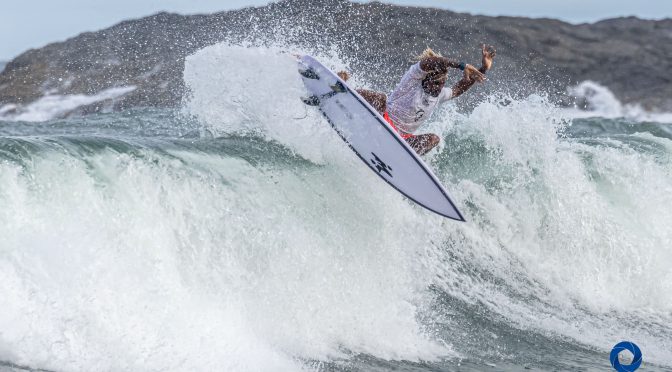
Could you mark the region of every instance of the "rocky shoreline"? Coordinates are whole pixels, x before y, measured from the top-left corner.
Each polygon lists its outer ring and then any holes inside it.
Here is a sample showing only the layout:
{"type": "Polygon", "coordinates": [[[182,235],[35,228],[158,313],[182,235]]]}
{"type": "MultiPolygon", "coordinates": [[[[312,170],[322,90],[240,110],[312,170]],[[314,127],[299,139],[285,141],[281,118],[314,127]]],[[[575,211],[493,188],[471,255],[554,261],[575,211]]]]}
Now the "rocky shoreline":
{"type": "MultiPolygon", "coordinates": [[[[409,63],[409,57],[429,45],[449,56],[478,63],[480,42],[494,43],[498,50],[496,66],[490,75],[491,84],[478,90],[481,97],[492,89],[508,92],[513,96],[542,91],[561,104],[573,103],[566,91],[567,87],[585,80],[592,80],[611,89],[622,102],[640,104],[649,109],[672,111],[672,19],[657,21],[628,18],[611,19],[591,24],[574,25],[551,19],[476,16],[437,9],[387,5],[375,2],[363,4],[339,0],[285,0],[262,7],[249,8],[206,15],[181,15],[165,13],[123,22],[104,30],[84,33],[65,41],[29,50],[10,61],[0,75],[0,107],[8,104],[25,105],[47,94],[95,94],[112,87],[135,86],[135,90],[105,105],[97,104],[77,109],[77,114],[94,112],[104,106],[116,110],[138,107],[174,107],[180,104],[185,91],[182,75],[185,57],[206,46],[225,41],[234,43],[247,42],[254,45],[278,42],[316,50],[337,50],[355,72],[363,74],[378,89],[390,90],[409,63]]],[[[479,93],[469,99],[479,100],[479,93]]]]}

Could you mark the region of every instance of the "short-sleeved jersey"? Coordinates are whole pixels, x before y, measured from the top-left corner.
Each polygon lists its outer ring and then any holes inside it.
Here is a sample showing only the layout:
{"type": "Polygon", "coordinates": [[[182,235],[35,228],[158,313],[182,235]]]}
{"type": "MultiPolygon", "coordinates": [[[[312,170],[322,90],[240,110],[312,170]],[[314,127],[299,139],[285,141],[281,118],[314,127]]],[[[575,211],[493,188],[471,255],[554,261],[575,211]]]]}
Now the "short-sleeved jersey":
{"type": "Polygon", "coordinates": [[[418,128],[430,115],[440,103],[452,98],[452,90],[444,87],[439,95],[436,97],[426,93],[422,87],[422,80],[426,77],[427,73],[420,68],[420,64],[416,63],[405,73],[400,82],[395,88],[388,98],[387,103],[387,110],[390,117],[400,131],[411,133],[415,132],[418,128]]]}

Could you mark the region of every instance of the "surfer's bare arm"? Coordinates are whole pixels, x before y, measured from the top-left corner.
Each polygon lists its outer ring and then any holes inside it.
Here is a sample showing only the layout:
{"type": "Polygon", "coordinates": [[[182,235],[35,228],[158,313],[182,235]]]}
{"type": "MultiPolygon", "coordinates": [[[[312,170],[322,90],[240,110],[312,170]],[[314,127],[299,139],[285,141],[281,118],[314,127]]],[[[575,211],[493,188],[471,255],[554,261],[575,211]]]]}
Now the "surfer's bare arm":
{"type": "Polygon", "coordinates": [[[449,68],[460,68],[460,63],[445,57],[424,57],[420,62],[420,67],[423,71],[428,72],[432,72],[447,73],[449,68]]]}
{"type": "Polygon", "coordinates": [[[492,66],[493,60],[496,54],[494,47],[483,44],[482,47],[482,64],[480,68],[476,70],[474,66],[468,65],[466,66],[464,71],[463,78],[454,85],[452,89],[452,99],[463,94],[477,82],[481,82],[485,80],[484,75],[492,66]]]}
{"type": "MultiPolygon", "coordinates": [[[[445,57],[424,57],[420,62],[420,68],[426,72],[430,72],[447,73],[449,68],[461,68],[461,63],[455,61],[445,57]]],[[[481,71],[477,69],[473,68],[473,66],[466,64],[465,69],[469,68],[472,76],[478,81],[481,81],[485,79],[485,77],[481,71]]]]}
{"type": "Polygon", "coordinates": [[[476,81],[470,78],[467,73],[466,68],[462,79],[457,82],[452,88],[452,98],[456,98],[464,93],[472,87],[476,81]]]}
{"type": "Polygon", "coordinates": [[[485,79],[483,75],[480,71],[484,68],[478,69],[471,65],[466,65],[463,75],[462,79],[455,84],[452,88],[452,98],[456,98],[464,93],[469,89],[477,82],[481,82],[485,79]]]}
{"type": "Polygon", "coordinates": [[[482,65],[479,71],[484,74],[492,67],[493,60],[496,55],[496,51],[494,47],[490,45],[482,44],[482,65]]]}

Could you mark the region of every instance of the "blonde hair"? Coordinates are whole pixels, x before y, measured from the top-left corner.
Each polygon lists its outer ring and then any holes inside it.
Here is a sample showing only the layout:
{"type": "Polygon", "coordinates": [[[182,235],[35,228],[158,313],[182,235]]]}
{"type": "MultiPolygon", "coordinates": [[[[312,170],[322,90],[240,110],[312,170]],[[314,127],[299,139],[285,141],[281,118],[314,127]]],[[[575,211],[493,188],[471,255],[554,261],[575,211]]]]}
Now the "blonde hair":
{"type": "Polygon", "coordinates": [[[421,53],[421,54],[414,57],[411,61],[412,62],[418,62],[426,58],[431,57],[441,57],[441,54],[428,47],[421,53]]]}

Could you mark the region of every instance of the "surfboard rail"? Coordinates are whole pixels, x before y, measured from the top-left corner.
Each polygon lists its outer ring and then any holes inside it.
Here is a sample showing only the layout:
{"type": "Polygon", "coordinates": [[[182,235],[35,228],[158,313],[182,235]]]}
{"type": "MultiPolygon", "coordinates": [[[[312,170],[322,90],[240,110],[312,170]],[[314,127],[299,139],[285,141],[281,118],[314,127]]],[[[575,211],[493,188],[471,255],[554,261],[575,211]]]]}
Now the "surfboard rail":
{"type": "Polygon", "coordinates": [[[311,56],[305,55],[298,59],[299,73],[310,95],[304,99],[304,103],[318,107],[332,127],[361,160],[387,183],[403,195],[422,207],[445,217],[460,221],[466,221],[438,179],[414,150],[410,146],[361,95],[351,88],[336,74],[311,56]]]}

